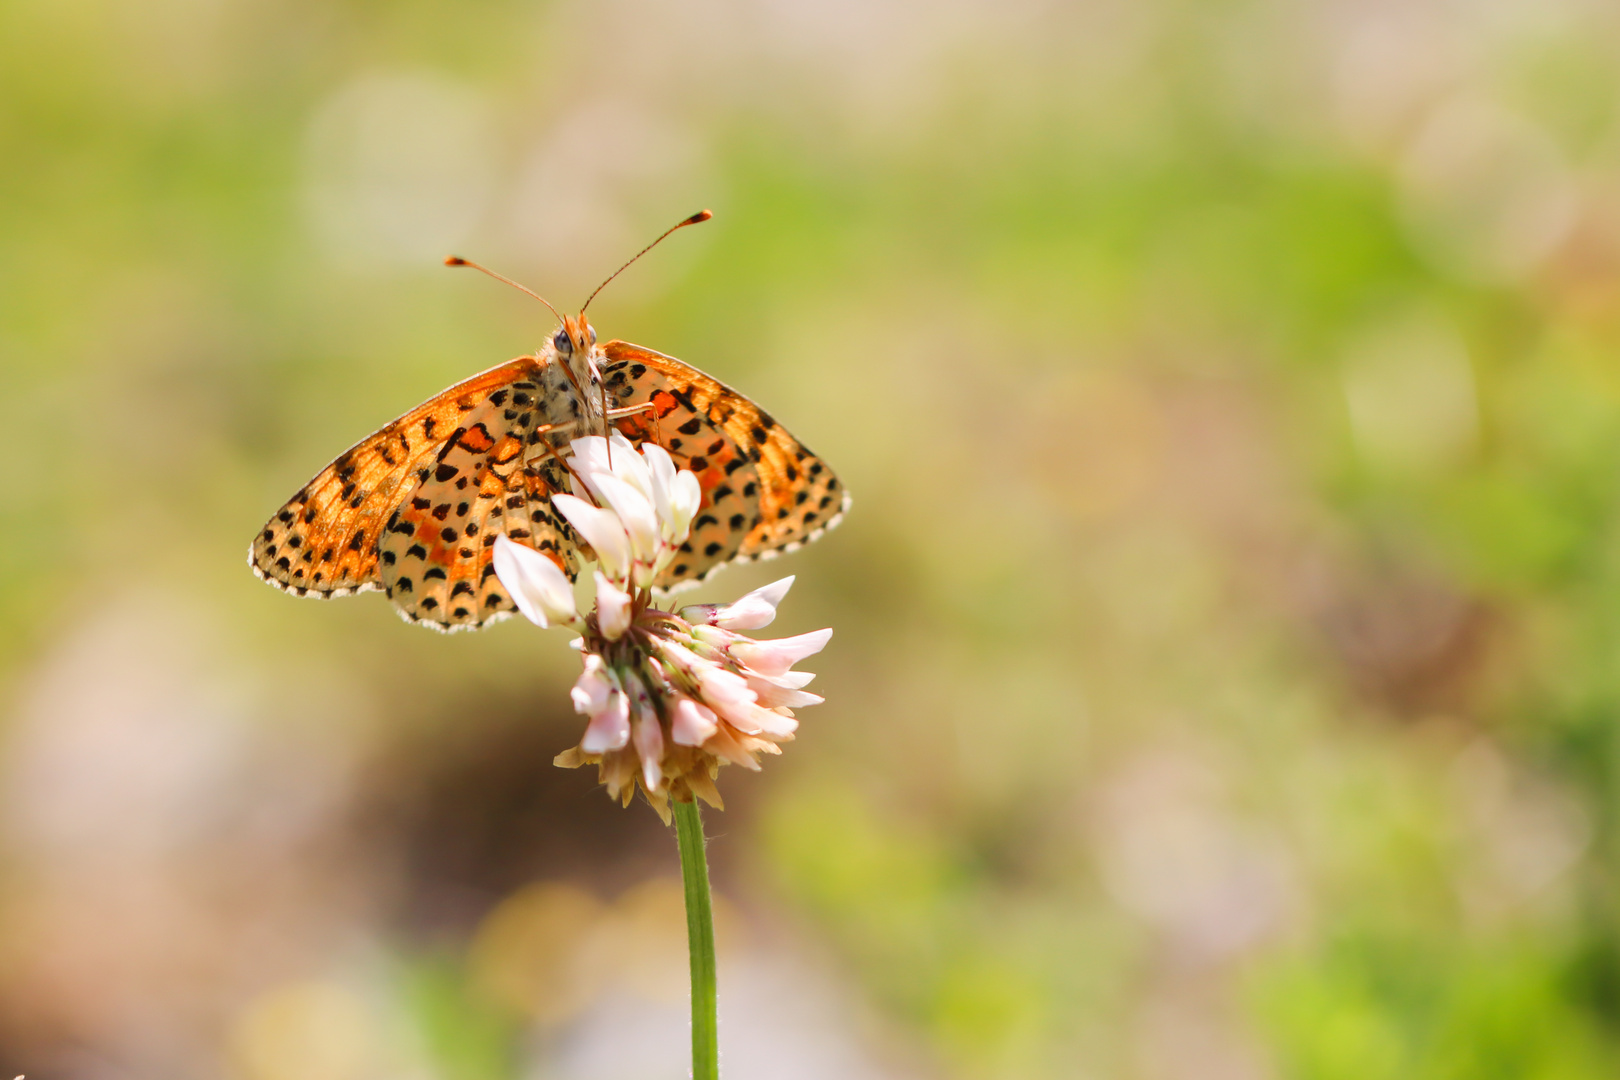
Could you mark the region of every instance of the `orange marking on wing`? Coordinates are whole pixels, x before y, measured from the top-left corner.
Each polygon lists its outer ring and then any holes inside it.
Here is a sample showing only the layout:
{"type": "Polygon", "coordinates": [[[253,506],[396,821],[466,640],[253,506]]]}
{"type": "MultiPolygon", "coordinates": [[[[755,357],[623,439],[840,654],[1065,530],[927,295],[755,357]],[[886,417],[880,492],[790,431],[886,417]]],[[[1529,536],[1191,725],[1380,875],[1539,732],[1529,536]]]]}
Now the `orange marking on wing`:
{"type": "Polygon", "coordinates": [[[680,407],[677,399],[672,394],[665,390],[658,390],[651,395],[649,400],[654,405],[656,414],[661,419],[666,417],[680,407]]]}
{"type": "Polygon", "coordinates": [[[523,445],[522,440],[508,434],[496,446],[492,458],[494,463],[500,465],[506,464],[521,454],[523,445]]]}
{"type": "Polygon", "coordinates": [[[469,428],[459,437],[458,441],[461,446],[474,453],[485,453],[494,447],[496,443],[483,423],[478,423],[469,428]]]}
{"type": "Polygon", "coordinates": [[[712,465],[707,468],[695,474],[699,482],[703,497],[701,505],[706,508],[712,506],[713,502],[710,493],[718,487],[725,481],[726,475],[723,469],[716,465],[712,465]]]}
{"type": "Polygon", "coordinates": [[[652,423],[645,419],[643,413],[637,413],[614,420],[614,427],[632,443],[638,443],[655,438],[652,423]]]}

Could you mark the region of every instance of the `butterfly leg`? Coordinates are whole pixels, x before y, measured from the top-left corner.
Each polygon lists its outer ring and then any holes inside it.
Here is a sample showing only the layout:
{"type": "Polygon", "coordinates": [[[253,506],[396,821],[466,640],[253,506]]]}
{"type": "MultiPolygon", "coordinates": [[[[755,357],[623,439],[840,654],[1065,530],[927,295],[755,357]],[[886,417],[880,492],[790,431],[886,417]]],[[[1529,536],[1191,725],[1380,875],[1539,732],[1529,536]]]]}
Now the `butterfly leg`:
{"type": "MultiPolygon", "coordinates": [[[[562,458],[547,439],[541,438],[536,444],[544,450],[545,454],[557,461],[568,474],[573,476],[584,487],[584,481],[572,467],[566,459],[562,458]]],[[[569,426],[564,424],[553,423],[538,426],[532,430],[535,435],[543,435],[560,427],[569,426]]],[[[542,457],[529,458],[525,463],[526,471],[532,471],[542,457]]]]}
{"type": "MultiPolygon", "coordinates": [[[[655,403],[649,401],[640,404],[616,409],[607,410],[606,415],[610,420],[628,417],[638,413],[650,411],[653,415],[652,429],[655,443],[661,447],[667,449],[662,438],[661,425],[661,420],[655,403]]],[[[646,421],[641,421],[643,429],[646,421]]]]}

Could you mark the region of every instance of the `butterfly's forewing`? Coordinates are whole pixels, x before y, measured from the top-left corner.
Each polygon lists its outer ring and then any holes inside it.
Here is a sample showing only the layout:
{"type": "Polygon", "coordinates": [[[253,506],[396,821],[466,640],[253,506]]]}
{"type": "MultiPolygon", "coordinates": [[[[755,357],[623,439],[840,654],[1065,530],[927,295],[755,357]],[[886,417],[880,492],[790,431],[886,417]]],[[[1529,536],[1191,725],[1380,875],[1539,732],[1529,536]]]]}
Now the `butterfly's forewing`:
{"type": "Polygon", "coordinates": [[[258,576],[297,595],[334,596],[383,588],[405,617],[441,629],[471,628],[513,610],[490,566],[494,536],[501,531],[548,552],[572,577],[578,566],[573,543],[550,513],[549,494],[562,480],[554,466],[525,468],[548,395],[539,360],[523,356],[456,385],[379,430],[336,459],[285,505],[253,541],[249,561],[258,576]]]}
{"type": "Polygon", "coordinates": [[[813,540],[840,521],[849,504],[849,496],[829,467],[750,400],[678,359],[617,340],[601,346],[607,360],[601,370],[606,387],[620,408],[650,403],[653,408],[618,421],[620,429],[634,441],[653,439],[669,450],[678,468],[690,468],[698,477],[705,497],[681,554],[655,584],[668,591],[701,579],[729,562],[769,558],[813,540]]]}

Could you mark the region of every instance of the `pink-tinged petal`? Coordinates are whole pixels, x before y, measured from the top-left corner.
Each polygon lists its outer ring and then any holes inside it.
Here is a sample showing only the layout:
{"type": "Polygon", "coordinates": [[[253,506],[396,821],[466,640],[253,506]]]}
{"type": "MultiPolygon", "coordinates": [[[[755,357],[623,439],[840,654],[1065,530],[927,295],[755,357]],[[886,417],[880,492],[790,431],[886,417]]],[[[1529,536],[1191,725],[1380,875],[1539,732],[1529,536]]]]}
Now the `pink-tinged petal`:
{"type": "Polygon", "coordinates": [[[629,702],[624,693],[615,687],[601,710],[593,714],[580,744],[580,749],[588,754],[599,754],[621,749],[628,743],[630,735],[629,702]]]}
{"type": "Polygon", "coordinates": [[[662,759],[664,746],[662,733],[656,716],[649,712],[644,716],[638,715],[633,730],[636,747],[641,758],[643,782],[649,792],[658,793],[663,787],[662,759]]]}
{"type": "Polygon", "coordinates": [[[602,657],[595,653],[584,656],[584,670],[569,693],[577,713],[592,716],[603,710],[614,688],[614,684],[608,674],[602,657]]]}
{"type": "Polygon", "coordinates": [[[796,578],[789,576],[755,590],[717,612],[714,623],[723,628],[733,630],[747,630],[758,629],[768,625],[774,620],[776,609],[791,587],[796,578]]]}
{"type": "Polygon", "coordinates": [[[815,673],[794,671],[789,671],[777,676],[771,676],[763,675],[752,669],[745,668],[743,672],[749,679],[760,679],[782,688],[795,690],[804,688],[816,678],[815,673]]]}
{"type": "Polygon", "coordinates": [[[760,766],[753,753],[744,747],[722,726],[705,742],[703,749],[728,762],[756,772],[760,770],[760,766]]]}
{"type": "Polygon", "coordinates": [[[662,731],[649,695],[644,685],[634,674],[627,674],[625,678],[626,688],[632,700],[632,735],[637,752],[641,760],[643,783],[649,792],[658,792],[663,785],[662,766],[664,747],[662,731]]]}
{"type": "Polygon", "coordinates": [[[754,704],[751,708],[751,722],[747,728],[736,724],[731,725],[738,730],[749,735],[767,736],[771,738],[787,739],[792,737],[798,726],[797,719],[784,713],[754,704]]]}
{"type": "Polygon", "coordinates": [[[552,496],[552,503],[594,549],[599,563],[611,579],[626,580],[631,561],[629,538],[618,516],[609,510],[602,509],[574,496],[560,493],[552,496]]]}
{"type": "Polygon", "coordinates": [[[713,735],[718,726],[718,720],[713,711],[685,696],[681,696],[675,700],[672,712],[671,737],[678,746],[700,746],[713,735]]]}
{"type": "Polygon", "coordinates": [[[709,604],[688,606],[681,609],[678,616],[694,625],[694,633],[699,627],[708,626],[723,627],[730,630],[755,629],[768,625],[774,619],[775,609],[790,588],[795,577],[789,576],[746,595],[732,604],[722,605],[709,604]]]}
{"type": "Polygon", "coordinates": [[[755,692],[758,706],[768,709],[780,707],[795,708],[822,703],[825,699],[818,695],[801,690],[783,687],[770,680],[758,677],[749,677],[747,681],[749,688],[755,692]]]}
{"type": "Polygon", "coordinates": [[[492,561],[497,576],[522,614],[537,625],[543,627],[556,623],[567,625],[577,622],[573,588],[566,575],[547,556],[502,534],[497,537],[492,561]]]}
{"type": "Polygon", "coordinates": [[[789,736],[797,727],[797,720],[782,716],[758,704],[756,693],[740,675],[709,666],[699,673],[699,695],[703,704],[711,709],[728,724],[744,734],[755,735],[763,733],[774,736],[789,736]]]}
{"type": "Polygon", "coordinates": [[[783,752],[779,743],[791,741],[796,737],[790,734],[785,736],[768,738],[744,735],[738,737],[738,742],[746,750],[750,752],[761,752],[779,756],[783,752]]]}
{"type": "Polygon", "coordinates": [[[832,628],[824,629],[786,638],[762,641],[740,641],[731,646],[730,652],[734,658],[763,675],[776,676],[784,674],[798,662],[821,651],[832,637],[832,628]]]}
{"type": "Polygon", "coordinates": [[[703,664],[694,673],[703,702],[721,717],[749,734],[759,730],[753,719],[754,702],[757,696],[742,677],[712,664],[703,664]]]}
{"type": "Polygon", "coordinates": [[[598,626],[603,636],[610,641],[617,641],[629,627],[632,614],[632,598],[629,593],[618,588],[598,569],[595,574],[598,626]]]}

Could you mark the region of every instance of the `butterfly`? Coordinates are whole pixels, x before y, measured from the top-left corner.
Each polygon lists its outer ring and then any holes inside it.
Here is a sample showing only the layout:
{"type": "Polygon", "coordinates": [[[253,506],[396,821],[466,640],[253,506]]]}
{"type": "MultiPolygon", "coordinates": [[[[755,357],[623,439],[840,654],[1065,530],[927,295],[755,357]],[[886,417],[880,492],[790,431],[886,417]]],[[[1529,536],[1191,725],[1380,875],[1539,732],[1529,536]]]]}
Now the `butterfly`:
{"type": "MultiPolygon", "coordinates": [[[[653,587],[668,593],[699,582],[728,564],[774,557],[814,540],[840,522],[851,501],[832,470],[751,399],[674,357],[616,339],[600,345],[584,311],[606,280],[573,317],[558,315],[560,325],[538,351],[486,370],[437,394],[346,450],[308,482],[269,520],[250,545],[249,564],[257,577],[297,596],[326,598],[383,590],[405,620],[448,632],[476,628],[514,613],[515,607],[493,570],[495,539],[503,534],[550,557],[573,580],[590,551],[550,503],[550,495],[570,491],[564,460],[573,437],[605,433],[610,424],[634,443],[655,439],[681,468],[696,473],[704,496],[689,537],[653,587]]],[[[705,210],[669,229],[635,258],[681,227],[709,219],[705,210]]],[[[452,257],[450,265],[468,265],[544,299],[476,264],[452,257]]]]}

